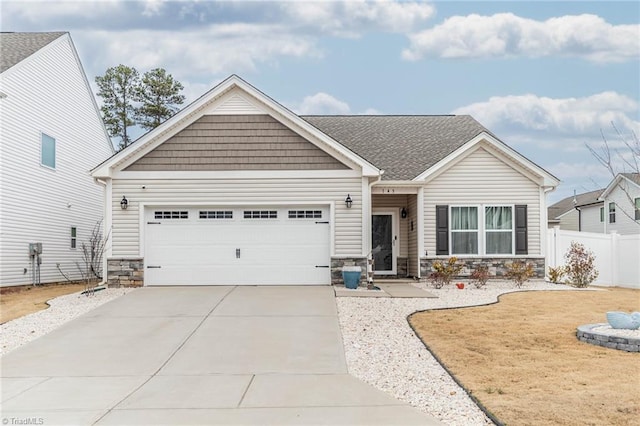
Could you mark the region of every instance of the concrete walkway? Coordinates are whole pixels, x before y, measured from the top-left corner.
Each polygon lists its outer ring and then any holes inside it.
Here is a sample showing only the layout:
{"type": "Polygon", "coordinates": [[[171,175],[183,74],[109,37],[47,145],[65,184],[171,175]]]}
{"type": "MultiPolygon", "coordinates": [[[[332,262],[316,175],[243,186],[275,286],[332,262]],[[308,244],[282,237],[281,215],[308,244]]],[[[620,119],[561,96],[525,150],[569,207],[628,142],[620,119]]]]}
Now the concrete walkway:
{"type": "Polygon", "coordinates": [[[438,298],[434,294],[417,287],[409,283],[401,282],[396,283],[390,282],[375,282],[374,284],[379,290],[367,290],[366,287],[360,287],[357,289],[348,289],[341,285],[334,286],[334,289],[336,297],[375,297],[398,298],[438,298]]]}
{"type": "Polygon", "coordinates": [[[350,376],[347,371],[333,290],[329,287],[173,287],[169,288],[142,288],[119,298],[4,356],[1,360],[1,417],[4,424],[26,424],[24,419],[41,419],[41,424],[120,425],[124,424],[183,425],[191,424],[260,425],[381,425],[385,424],[436,425],[438,421],[350,376]]]}

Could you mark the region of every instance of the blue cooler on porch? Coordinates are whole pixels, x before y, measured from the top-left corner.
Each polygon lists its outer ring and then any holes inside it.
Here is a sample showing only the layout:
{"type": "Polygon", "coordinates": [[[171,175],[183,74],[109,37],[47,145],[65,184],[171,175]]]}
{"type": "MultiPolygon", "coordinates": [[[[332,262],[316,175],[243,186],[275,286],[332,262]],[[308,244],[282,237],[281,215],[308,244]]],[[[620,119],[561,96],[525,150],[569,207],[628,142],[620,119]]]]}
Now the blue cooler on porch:
{"type": "Polygon", "coordinates": [[[361,277],[361,266],[344,266],[342,269],[342,274],[344,282],[346,288],[351,289],[355,289],[358,287],[361,277]]]}

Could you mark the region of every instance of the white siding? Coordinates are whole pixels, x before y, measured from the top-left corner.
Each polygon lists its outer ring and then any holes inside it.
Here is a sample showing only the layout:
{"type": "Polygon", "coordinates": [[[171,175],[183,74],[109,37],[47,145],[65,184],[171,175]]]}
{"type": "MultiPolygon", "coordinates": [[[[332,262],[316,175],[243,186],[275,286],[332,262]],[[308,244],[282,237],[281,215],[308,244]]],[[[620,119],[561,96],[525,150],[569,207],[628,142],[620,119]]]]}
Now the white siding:
{"type": "Polygon", "coordinates": [[[624,180],[622,179],[619,186],[614,187],[605,200],[605,208],[606,232],[610,233],[614,231],[622,235],[629,234],[640,234],[640,221],[634,220],[634,212],[633,207],[629,198],[633,199],[640,196],[640,189],[624,180]],[[616,202],[616,223],[609,223],[608,208],[609,202],[616,202]]]}
{"type": "Polygon", "coordinates": [[[574,209],[574,210],[570,211],[566,213],[560,217],[560,228],[564,230],[579,231],[579,215],[578,211],[574,209]]]}
{"type": "Polygon", "coordinates": [[[112,234],[112,257],[140,255],[139,202],[148,205],[226,205],[246,204],[263,205],[289,203],[299,205],[306,203],[335,203],[335,238],[333,254],[337,256],[362,256],[362,186],[360,177],[344,178],[300,178],[210,179],[170,179],[171,174],[167,173],[167,179],[157,180],[114,179],[113,184],[112,209],[113,213],[112,234]],[[129,200],[128,210],[122,210],[119,205],[123,195],[129,200]],[[347,209],[344,200],[349,193],[354,201],[352,208],[347,209]]]}
{"type": "MultiPolygon", "coordinates": [[[[585,232],[593,232],[600,233],[604,232],[604,223],[600,221],[600,211],[601,205],[595,205],[593,206],[587,206],[581,207],[581,227],[580,231],[585,232]]],[[[606,213],[605,218],[606,220],[606,213]]]]}
{"type": "Polygon", "coordinates": [[[435,255],[436,250],[435,231],[435,206],[441,204],[451,205],[498,204],[526,204],[528,208],[528,249],[529,255],[540,255],[540,186],[483,148],[479,148],[424,185],[424,231],[425,249],[430,255],[435,255]]]}
{"type": "Polygon", "coordinates": [[[74,279],[80,278],[76,264],[81,258],[81,244],[88,239],[95,224],[103,216],[103,190],[89,175],[88,171],[113,153],[82,71],[76,59],[70,38],[66,34],[1,75],[0,90],[8,96],[0,101],[0,219],[0,286],[28,284],[32,281],[28,242],[43,242],[41,282],[65,281],[55,264],[74,279]],[[41,131],[56,139],[56,169],[52,170],[42,166],[40,156],[41,131]],[[77,250],[70,249],[70,226],[77,226],[77,250]]]}

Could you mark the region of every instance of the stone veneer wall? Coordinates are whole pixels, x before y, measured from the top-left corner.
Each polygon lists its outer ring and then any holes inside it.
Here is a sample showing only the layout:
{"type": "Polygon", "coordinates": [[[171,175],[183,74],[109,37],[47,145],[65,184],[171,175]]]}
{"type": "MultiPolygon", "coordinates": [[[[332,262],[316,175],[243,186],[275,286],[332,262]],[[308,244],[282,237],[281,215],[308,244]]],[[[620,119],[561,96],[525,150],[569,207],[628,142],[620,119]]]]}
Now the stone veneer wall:
{"type": "MultiPolygon", "coordinates": [[[[506,266],[515,260],[525,261],[534,265],[535,277],[541,279],[545,277],[546,270],[545,265],[545,258],[462,258],[458,257],[458,262],[465,265],[458,278],[468,278],[478,264],[486,264],[489,268],[489,272],[493,277],[498,278],[504,277],[506,266]]],[[[444,258],[420,258],[421,277],[428,278],[432,270],[433,263],[437,260],[446,261],[448,257],[444,258]]]]}
{"type": "Polygon", "coordinates": [[[590,324],[582,325],[577,328],[576,336],[580,341],[591,344],[609,348],[631,352],[640,352],[640,339],[609,335],[593,330],[596,328],[609,325],[608,323],[602,323],[598,324],[590,324]]]}
{"type": "Polygon", "coordinates": [[[109,258],[107,261],[107,283],[109,287],[139,287],[143,285],[144,275],[144,262],[142,258],[109,258]]]}
{"type": "Polygon", "coordinates": [[[397,260],[397,277],[403,277],[403,278],[408,276],[408,258],[406,257],[398,257],[397,260]]]}
{"type": "Polygon", "coordinates": [[[334,285],[339,284],[343,284],[342,271],[342,266],[361,266],[362,272],[360,282],[360,286],[366,286],[367,284],[366,276],[367,268],[367,257],[350,257],[348,258],[331,258],[331,283],[334,285]]]}

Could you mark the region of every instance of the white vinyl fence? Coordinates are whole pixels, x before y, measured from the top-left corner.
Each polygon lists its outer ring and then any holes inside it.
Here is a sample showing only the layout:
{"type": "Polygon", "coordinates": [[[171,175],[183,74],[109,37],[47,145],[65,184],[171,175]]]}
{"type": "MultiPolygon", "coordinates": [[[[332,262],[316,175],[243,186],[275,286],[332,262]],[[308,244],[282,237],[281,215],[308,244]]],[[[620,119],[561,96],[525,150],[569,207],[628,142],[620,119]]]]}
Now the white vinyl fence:
{"type": "Polygon", "coordinates": [[[599,273],[599,277],[593,284],[604,286],[616,286],[632,288],[640,288],[640,235],[620,235],[616,233],[607,234],[591,233],[561,230],[557,227],[548,230],[547,243],[547,266],[556,267],[565,264],[564,256],[573,240],[583,245],[594,254],[596,267],[599,273]]]}

